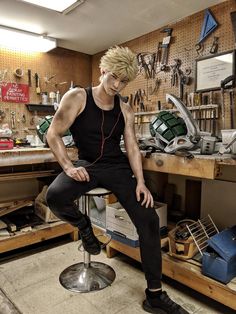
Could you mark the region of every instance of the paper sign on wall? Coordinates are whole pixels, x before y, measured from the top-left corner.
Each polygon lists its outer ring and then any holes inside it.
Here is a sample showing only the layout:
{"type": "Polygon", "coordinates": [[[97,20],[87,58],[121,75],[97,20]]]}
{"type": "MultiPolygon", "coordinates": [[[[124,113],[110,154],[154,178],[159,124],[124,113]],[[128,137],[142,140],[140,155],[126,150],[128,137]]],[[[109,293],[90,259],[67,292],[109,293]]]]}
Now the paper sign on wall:
{"type": "Polygon", "coordinates": [[[0,85],[0,101],[3,102],[22,103],[28,103],[29,101],[29,86],[26,84],[11,83],[7,83],[1,82],[0,85]]]}

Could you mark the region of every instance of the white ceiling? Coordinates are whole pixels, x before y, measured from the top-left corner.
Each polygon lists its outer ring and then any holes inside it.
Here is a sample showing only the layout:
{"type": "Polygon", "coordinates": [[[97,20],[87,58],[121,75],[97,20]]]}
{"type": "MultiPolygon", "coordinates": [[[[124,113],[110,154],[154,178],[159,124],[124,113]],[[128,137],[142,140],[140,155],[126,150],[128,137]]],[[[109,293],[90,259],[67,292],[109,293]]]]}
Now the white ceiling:
{"type": "MultiPolygon", "coordinates": [[[[58,39],[58,46],[89,54],[94,54],[104,50],[116,44],[120,44],[148,33],[197,12],[219,3],[224,2],[224,0],[87,0],[81,5],[76,8],[70,13],[65,15],[35,6],[19,0],[0,0],[0,25],[17,28],[41,34],[45,33],[49,36],[58,39]]],[[[59,0],[47,0],[50,1],[61,1],[59,0]]]]}

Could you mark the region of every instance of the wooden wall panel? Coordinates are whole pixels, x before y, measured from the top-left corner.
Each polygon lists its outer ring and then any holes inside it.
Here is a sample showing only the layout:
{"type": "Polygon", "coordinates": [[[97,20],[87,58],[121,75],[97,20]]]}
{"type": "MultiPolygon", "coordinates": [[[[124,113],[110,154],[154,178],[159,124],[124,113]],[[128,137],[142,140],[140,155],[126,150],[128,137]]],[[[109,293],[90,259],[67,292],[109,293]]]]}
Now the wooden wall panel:
{"type": "MultiPolygon", "coordinates": [[[[197,53],[195,47],[199,39],[204,18],[204,10],[193,15],[171,24],[164,26],[173,28],[172,36],[172,40],[170,45],[168,65],[174,65],[174,59],[178,58],[182,60],[181,70],[190,67],[192,71],[190,75],[192,78],[190,85],[185,86],[184,91],[186,93],[194,92],[195,70],[195,60],[200,57],[197,53]]],[[[235,49],[235,41],[229,12],[236,11],[236,1],[230,0],[210,8],[219,25],[217,29],[211,34],[207,38],[204,42],[204,49],[201,55],[208,56],[215,35],[219,37],[219,46],[218,53],[235,49]]],[[[137,79],[129,84],[123,92],[124,95],[134,94],[139,88],[145,89],[147,96],[145,101],[148,111],[157,110],[157,101],[160,100],[162,104],[165,104],[165,97],[166,93],[172,93],[179,97],[179,88],[171,85],[171,72],[160,72],[156,77],[162,80],[160,87],[156,95],[150,95],[148,92],[150,86],[154,86],[155,79],[145,79],[144,75],[140,74],[137,79]]],[[[164,28],[156,30],[145,35],[122,44],[122,46],[127,46],[132,49],[135,53],[146,52],[155,53],[159,42],[162,42],[164,34],[160,32],[164,28]]],[[[100,58],[103,53],[100,53],[93,56],[92,63],[92,79],[93,85],[97,85],[99,76],[98,67],[100,58]]],[[[229,128],[230,123],[229,108],[229,98],[226,94],[226,128],[229,128]]],[[[220,104],[221,101],[220,92],[216,91],[214,94],[215,103],[220,104]]],[[[218,128],[221,128],[221,120],[219,119],[219,124],[218,128]]]]}
{"type": "MultiPolygon", "coordinates": [[[[41,96],[36,94],[34,75],[37,72],[40,78],[40,83],[41,91],[45,91],[47,92],[59,90],[62,95],[68,90],[72,81],[77,85],[86,86],[91,84],[91,56],[81,53],[61,48],[59,48],[47,53],[25,53],[17,51],[4,49],[0,49],[0,82],[4,70],[6,69],[7,71],[4,81],[11,82],[16,82],[26,84],[28,83],[27,69],[31,69],[32,79],[32,87],[30,87],[30,103],[37,104],[41,102],[41,96]],[[16,68],[21,68],[25,71],[23,77],[19,79],[15,77],[14,72],[16,68]],[[55,74],[57,75],[51,80],[51,84],[46,84],[44,78],[51,76],[55,74]],[[56,86],[54,85],[61,82],[67,82],[66,84],[56,86]]],[[[0,102],[0,110],[4,110],[6,117],[0,123],[0,127],[2,123],[10,123],[10,112],[13,111],[16,113],[16,128],[14,137],[22,138],[29,134],[35,134],[35,125],[39,120],[41,113],[33,113],[29,112],[23,103],[8,103],[0,102]],[[26,122],[21,121],[24,114],[26,118],[26,122]]]]}

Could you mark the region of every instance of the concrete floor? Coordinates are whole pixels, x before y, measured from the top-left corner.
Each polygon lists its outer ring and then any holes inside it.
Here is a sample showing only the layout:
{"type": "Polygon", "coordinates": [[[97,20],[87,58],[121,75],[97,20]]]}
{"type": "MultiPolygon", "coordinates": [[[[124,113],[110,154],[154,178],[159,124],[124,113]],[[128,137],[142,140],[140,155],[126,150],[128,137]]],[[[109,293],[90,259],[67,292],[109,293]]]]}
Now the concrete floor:
{"type": "MultiPolygon", "coordinates": [[[[0,314],[15,314],[19,313],[28,314],[113,314],[119,313],[122,314],[134,314],[145,313],[142,309],[141,305],[144,298],[145,283],[143,273],[140,264],[121,254],[111,259],[107,259],[105,252],[93,258],[93,260],[105,262],[114,268],[116,272],[116,279],[111,286],[101,291],[83,294],[70,292],[64,289],[60,284],[58,280],[59,275],[65,268],[82,260],[82,253],[77,251],[78,243],[61,241],[56,243],[54,239],[53,243],[29,250],[25,249],[16,255],[9,255],[0,260],[0,295],[0,314]]],[[[180,304],[192,314],[232,314],[236,312],[224,306],[168,278],[163,277],[163,287],[174,300],[180,304]]]]}

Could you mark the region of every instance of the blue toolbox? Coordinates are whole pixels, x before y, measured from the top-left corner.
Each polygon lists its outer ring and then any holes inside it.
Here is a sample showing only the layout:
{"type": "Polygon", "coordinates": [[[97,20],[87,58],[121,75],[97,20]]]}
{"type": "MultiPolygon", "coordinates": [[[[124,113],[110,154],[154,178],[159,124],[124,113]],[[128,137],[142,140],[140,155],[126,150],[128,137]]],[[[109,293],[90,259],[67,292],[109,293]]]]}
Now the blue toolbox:
{"type": "Polygon", "coordinates": [[[205,252],[203,252],[202,265],[202,273],[205,275],[215,279],[225,284],[229,282],[232,278],[236,277],[236,225],[232,227],[227,229],[226,229],[219,233],[211,237],[208,241],[208,246],[205,252]]]}

